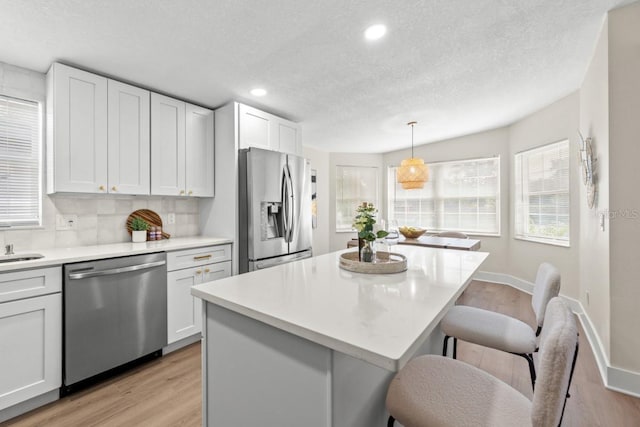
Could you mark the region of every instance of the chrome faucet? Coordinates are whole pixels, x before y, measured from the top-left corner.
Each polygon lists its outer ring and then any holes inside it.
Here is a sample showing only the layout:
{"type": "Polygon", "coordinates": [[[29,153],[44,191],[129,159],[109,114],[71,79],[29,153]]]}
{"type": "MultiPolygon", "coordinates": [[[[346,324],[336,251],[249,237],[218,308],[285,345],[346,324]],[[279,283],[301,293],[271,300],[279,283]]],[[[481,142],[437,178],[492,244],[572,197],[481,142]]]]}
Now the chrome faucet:
{"type": "Polygon", "coordinates": [[[5,245],[5,255],[14,255],[13,246],[13,244],[9,244],[5,245]]]}

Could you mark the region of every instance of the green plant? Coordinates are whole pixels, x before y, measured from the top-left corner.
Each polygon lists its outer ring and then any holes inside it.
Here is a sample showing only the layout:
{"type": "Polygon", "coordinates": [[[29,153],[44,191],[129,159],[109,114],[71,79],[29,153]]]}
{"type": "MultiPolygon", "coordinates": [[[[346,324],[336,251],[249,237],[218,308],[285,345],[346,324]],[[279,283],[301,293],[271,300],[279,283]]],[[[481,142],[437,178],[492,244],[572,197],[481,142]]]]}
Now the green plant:
{"type": "Polygon", "coordinates": [[[358,231],[358,237],[366,241],[373,241],[378,238],[385,238],[388,234],[385,230],[380,230],[375,233],[374,234],[373,227],[376,222],[375,218],[377,211],[372,203],[363,202],[357,209],[357,213],[352,226],[358,231]]]}
{"type": "Polygon", "coordinates": [[[147,231],[149,228],[149,224],[143,219],[139,217],[134,217],[131,222],[131,229],[134,231],[147,231]]]}

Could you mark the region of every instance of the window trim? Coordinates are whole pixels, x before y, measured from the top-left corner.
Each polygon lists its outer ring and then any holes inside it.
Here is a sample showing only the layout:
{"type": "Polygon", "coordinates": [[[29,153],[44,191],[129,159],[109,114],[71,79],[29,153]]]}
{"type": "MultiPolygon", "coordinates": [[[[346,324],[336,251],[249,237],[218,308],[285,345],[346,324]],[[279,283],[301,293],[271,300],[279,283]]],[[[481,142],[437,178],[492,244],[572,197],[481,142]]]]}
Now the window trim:
{"type": "Polygon", "coordinates": [[[44,229],[43,218],[44,176],[44,166],[45,134],[44,130],[45,122],[45,100],[43,96],[38,96],[34,94],[29,94],[24,91],[7,88],[0,92],[0,97],[12,98],[17,100],[36,104],[38,110],[37,137],[39,142],[37,159],[38,169],[38,197],[37,222],[26,224],[12,224],[8,222],[4,222],[0,217],[0,231],[44,229]]]}
{"type": "Polygon", "coordinates": [[[569,138],[563,138],[549,143],[545,143],[516,152],[513,157],[514,188],[513,207],[514,216],[513,227],[513,239],[517,240],[558,247],[571,248],[571,201],[572,197],[571,188],[571,142],[569,138]],[[518,207],[517,180],[523,178],[516,176],[517,166],[517,156],[527,153],[538,151],[554,145],[560,144],[566,142],[569,150],[568,159],[569,163],[568,168],[568,188],[567,192],[568,198],[568,207],[569,229],[567,240],[549,237],[531,236],[524,234],[519,234],[517,225],[518,207]]]}
{"type": "MultiPolygon", "coordinates": [[[[427,233],[437,233],[447,231],[459,231],[471,236],[494,237],[502,237],[502,224],[501,220],[502,216],[501,196],[502,190],[501,186],[502,184],[502,163],[501,155],[497,154],[493,154],[488,156],[482,156],[470,158],[448,160],[436,161],[427,163],[428,166],[435,165],[439,165],[457,163],[464,163],[496,159],[498,163],[497,187],[496,204],[497,209],[496,210],[497,232],[491,232],[467,231],[459,229],[445,229],[433,228],[427,229],[427,233]]],[[[387,216],[389,216],[391,201],[389,198],[389,172],[387,172],[387,216]]],[[[399,165],[388,165],[388,171],[393,168],[397,169],[399,165]]]]}
{"type": "MultiPolygon", "coordinates": [[[[338,228],[337,214],[338,196],[337,186],[338,180],[338,168],[342,168],[375,169],[375,201],[372,202],[380,214],[380,208],[379,204],[380,200],[380,187],[379,183],[380,179],[379,173],[380,173],[378,166],[370,165],[337,164],[336,164],[334,172],[335,183],[334,188],[335,192],[334,203],[334,233],[352,233],[357,231],[353,228],[348,229],[344,228],[338,228]]],[[[354,219],[356,214],[354,211],[354,219]]]]}

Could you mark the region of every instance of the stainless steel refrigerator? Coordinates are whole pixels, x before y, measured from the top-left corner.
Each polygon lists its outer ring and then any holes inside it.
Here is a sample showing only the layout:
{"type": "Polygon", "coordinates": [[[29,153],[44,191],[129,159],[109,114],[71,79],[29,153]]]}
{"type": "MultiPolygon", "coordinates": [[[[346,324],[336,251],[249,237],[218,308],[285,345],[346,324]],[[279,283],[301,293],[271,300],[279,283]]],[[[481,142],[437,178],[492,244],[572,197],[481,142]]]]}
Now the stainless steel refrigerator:
{"type": "Polygon", "coordinates": [[[293,155],[255,148],[248,148],[239,151],[239,213],[240,217],[239,236],[239,271],[243,273],[297,260],[310,257],[312,247],[311,176],[309,163],[306,159],[293,155]]]}

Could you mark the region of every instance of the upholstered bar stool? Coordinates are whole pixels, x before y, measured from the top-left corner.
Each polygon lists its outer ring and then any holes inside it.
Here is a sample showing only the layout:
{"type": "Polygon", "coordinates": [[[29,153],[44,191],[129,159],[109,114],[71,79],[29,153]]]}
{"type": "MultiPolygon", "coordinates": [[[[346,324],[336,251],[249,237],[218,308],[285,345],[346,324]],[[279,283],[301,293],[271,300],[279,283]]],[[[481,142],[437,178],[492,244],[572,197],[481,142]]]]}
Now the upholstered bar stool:
{"type": "Polygon", "coordinates": [[[391,382],[387,392],[386,407],[390,414],[388,426],[392,427],[397,419],[404,427],[487,426],[493,427],[510,426],[523,426],[544,427],[557,426],[561,424],[578,350],[578,334],[574,316],[564,302],[558,297],[548,303],[546,325],[541,336],[537,386],[530,401],[516,389],[485,372],[466,363],[440,356],[421,356],[410,361],[398,373],[391,382]]]}
{"type": "Polygon", "coordinates": [[[536,374],[533,356],[538,347],[537,338],[542,328],[544,322],[547,303],[559,294],[561,280],[559,272],[554,266],[548,263],[542,263],[538,269],[532,297],[532,307],[536,317],[537,331],[533,331],[531,327],[522,321],[500,313],[468,306],[458,305],[451,308],[441,322],[441,328],[445,336],[443,348],[443,356],[447,356],[447,345],[450,337],[454,337],[453,350],[453,358],[456,359],[457,347],[457,339],[521,356],[527,360],[529,367],[532,385],[535,389],[536,374]]]}

